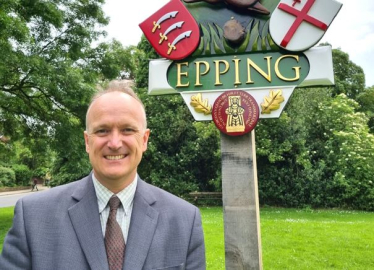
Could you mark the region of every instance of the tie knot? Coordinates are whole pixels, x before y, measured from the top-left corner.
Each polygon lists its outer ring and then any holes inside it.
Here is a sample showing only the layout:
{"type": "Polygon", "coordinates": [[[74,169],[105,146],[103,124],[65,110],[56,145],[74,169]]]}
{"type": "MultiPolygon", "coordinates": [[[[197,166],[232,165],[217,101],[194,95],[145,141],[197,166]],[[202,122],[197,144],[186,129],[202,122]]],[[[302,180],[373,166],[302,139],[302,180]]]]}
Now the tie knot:
{"type": "Polygon", "coordinates": [[[121,203],[120,199],[115,195],[114,195],[110,198],[109,202],[110,210],[117,210],[121,203]]]}

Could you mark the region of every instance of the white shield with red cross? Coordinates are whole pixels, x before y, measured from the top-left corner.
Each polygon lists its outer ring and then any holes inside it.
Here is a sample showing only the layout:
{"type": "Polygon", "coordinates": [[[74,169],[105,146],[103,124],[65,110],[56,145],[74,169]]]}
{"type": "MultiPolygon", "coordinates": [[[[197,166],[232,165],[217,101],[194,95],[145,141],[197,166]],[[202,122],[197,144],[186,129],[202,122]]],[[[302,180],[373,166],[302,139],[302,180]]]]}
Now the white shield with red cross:
{"type": "Polygon", "coordinates": [[[175,60],[179,60],[185,58],[195,51],[200,41],[200,32],[198,24],[180,0],[172,0],[139,25],[145,36],[159,55],[168,59],[175,60]]]}
{"type": "Polygon", "coordinates": [[[277,45],[289,51],[304,51],[314,46],[323,36],[342,6],[342,4],[334,0],[281,0],[277,7],[273,12],[270,21],[269,28],[272,38],[277,45]]]}

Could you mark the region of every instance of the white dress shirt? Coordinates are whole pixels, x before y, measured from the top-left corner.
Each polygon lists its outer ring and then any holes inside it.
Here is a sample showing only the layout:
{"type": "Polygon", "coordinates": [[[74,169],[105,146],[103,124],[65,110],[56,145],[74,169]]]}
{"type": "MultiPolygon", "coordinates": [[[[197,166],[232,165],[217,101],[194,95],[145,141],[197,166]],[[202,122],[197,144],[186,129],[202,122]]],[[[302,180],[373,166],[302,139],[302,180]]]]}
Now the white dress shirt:
{"type": "MultiPolygon", "coordinates": [[[[133,201],[137,185],[137,180],[138,176],[136,174],[134,181],[128,186],[124,189],[115,195],[120,199],[122,205],[118,208],[116,218],[122,230],[124,238],[126,244],[129,229],[133,205],[133,201]]],[[[103,236],[105,237],[105,233],[107,220],[109,216],[110,208],[108,204],[109,200],[114,193],[109,190],[99,182],[96,178],[94,174],[92,174],[93,181],[97,199],[103,236]]]]}

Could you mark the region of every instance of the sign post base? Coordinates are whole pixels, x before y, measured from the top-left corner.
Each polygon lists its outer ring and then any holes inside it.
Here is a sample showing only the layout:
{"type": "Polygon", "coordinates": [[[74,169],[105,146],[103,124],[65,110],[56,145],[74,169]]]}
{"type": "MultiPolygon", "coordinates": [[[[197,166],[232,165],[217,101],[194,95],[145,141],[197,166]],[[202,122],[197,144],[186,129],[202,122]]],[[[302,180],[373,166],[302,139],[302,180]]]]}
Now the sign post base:
{"type": "Polygon", "coordinates": [[[222,178],[223,201],[224,221],[225,247],[225,259],[226,269],[235,270],[258,270],[262,269],[262,261],[261,242],[258,193],[256,159],[254,129],[252,132],[238,137],[232,137],[225,134],[221,133],[222,178]]]}

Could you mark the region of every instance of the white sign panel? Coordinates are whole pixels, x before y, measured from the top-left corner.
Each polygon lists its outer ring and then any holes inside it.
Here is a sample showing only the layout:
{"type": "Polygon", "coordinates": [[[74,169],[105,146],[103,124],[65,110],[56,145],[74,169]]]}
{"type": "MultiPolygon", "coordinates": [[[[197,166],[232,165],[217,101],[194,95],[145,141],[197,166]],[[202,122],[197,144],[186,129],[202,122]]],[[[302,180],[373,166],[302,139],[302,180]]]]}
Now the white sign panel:
{"type": "Polygon", "coordinates": [[[315,45],[323,36],[342,6],[342,4],[334,0],[281,0],[277,7],[273,12],[270,21],[269,28],[272,38],[277,45],[289,51],[303,51],[308,49],[315,45]]]}

